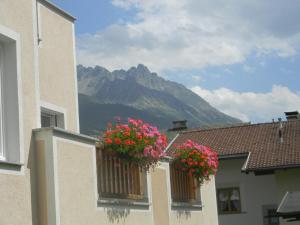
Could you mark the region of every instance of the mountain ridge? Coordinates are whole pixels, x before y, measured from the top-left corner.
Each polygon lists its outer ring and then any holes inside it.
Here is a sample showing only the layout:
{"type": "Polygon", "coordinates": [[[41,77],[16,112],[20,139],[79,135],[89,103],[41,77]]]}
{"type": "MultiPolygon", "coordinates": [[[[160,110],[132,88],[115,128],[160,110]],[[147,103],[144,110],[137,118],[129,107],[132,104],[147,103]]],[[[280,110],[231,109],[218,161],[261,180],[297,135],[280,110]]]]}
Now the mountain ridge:
{"type": "MultiPolygon", "coordinates": [[[[89,98],[89,105],[94,104],[103,107],[105,105],[111,107],[115,104],[120,108],[125,107],[127,112],[131,108],[137,115],[143,117],[143,111],[146,117],[152,121],[155,125],[167,128],[167,124],[171,125],[171,120],[187,119],[191,127],[238,123],[240,121],[221,112],[214,108],[202,98],[181,84],[171,81],[166,80],[155,73],[151,72],[146,66],[140,64],[136,67],[132,67],[127,70],[115,70],[111,72],[105,68],[100,66],[90,67],[85,67],[81,65],[77,65],[78,77],[78,88],[81,96],[79,99],[80,111],[83,115],[87,113],[82,107],[89,98]]],[[[82,122],[85,132],[89,128],[84,124],[87,122],[82,122]]],[[[122,116],[122,111],[119,111],[120,115],[111,115],[114,116],[122,116]]],[[[103,127],[103,120],[99,121],[103,127]]]]}

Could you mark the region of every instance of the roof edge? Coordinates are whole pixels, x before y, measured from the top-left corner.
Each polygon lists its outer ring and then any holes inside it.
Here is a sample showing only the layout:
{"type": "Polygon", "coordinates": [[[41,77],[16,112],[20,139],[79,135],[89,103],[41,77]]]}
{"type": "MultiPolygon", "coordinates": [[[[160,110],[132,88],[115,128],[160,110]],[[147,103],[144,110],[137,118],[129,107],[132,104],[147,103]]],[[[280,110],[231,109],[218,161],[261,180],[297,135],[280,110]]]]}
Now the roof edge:
{"type": "MultiPolygon", "coordinates": [[[[238,128],[245,127],[260,126],[274,124],[279,124],[278,120],[273,122],[272,122],[254,123],[252,124],[248,123],[230,124],[222,126],[201,128],[193,128],[183,131],[180,132],[181,136],[182,134],[191,133],[207,131],[216,130],[225,129],[238,128]]],[[[300,119],[294,119],[296,120],[282,121],[283,124],[288,123],[295,122],[299,122],[300,120],[300,119]]]]}
{"type": "Polygon", "coordinates": [[[229,154],[225,155],[219,155],[218,158],[220,160],[235,159],[248,158],[249,156],[249,152],[244,152],[246,153],[229,154]]]}
{"type": "Polygon", "coordinates": [[[59,7],[53,3],[47,0],[36,0],[45,6],[51,9],[57,13],[70,21],[74,23],[76,20],[76,18],[69,13],[59,7]]]}
{"type": "Polygon", "coordinates": [[[181,134],[177,133],[176,135],[171,141],[165,149],[164,152],[168,152],[169,148],[172,146],[175,141],[179,136],[181,134]]]}
{"type": "Polygon", "coordinates": [[[292,164],[288,165],[281,165],[275,166],[265,167],[257,168],[253,168],[242,170],[242,172],[258,172],[262,171],[275,170],[287,169],[300,168],[300,164],[292,164]]]}

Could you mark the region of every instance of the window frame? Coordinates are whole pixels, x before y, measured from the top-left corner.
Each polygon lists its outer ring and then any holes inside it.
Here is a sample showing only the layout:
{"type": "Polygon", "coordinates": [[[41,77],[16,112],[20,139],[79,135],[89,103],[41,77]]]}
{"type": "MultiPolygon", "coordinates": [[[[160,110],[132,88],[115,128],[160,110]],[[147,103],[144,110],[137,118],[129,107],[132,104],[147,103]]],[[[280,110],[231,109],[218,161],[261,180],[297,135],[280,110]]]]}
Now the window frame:
{"type": "MultiPolygon", "coordinates": [[[[241,195],[240,187],[238,186],[235,186],[231,187],[217,188],[217,198],[218,214],[221,215],[234,214],[238,214],[242,213],[241,195]],[[229,189],[232,193],[232,191],[237,190],[239,195],[238,194],[239,200],[238,198],[239,205],[239,209],[235,211],[231,210],[229,211],[225,211],[221,210],[220,205],[221,201],[219,199],[219,193],[222,191],[227,191],[228,193],[229,189]]],[[[229,206],[230,208],[230,198],[228,198],[227,203],[229,206]]]]}
{"type": "Polygon", "coordinates": [[[40,126],[42,129],[42,114],[46,114],[50,116],[55,116],[56,121],[55,124],[50,125],[50,127],[56,127],[67,130],[67,117],[66,110],[63,108],[47,102],[41,101],[40,106],[40,126]]]}
{"type": "Polygon", "coordinates": [[[2,124],[1,126],[2,132],[1,136],[3,140],[1,144],[2,146],[0,162],[0,169],[3,168],[4,174],[7,167],[2,165],[7,164],[15,167],[10,167],[15,173],[23,172],[22,167],[24,164],[24,159],[23,118],[22,91],[21,68],[21,55],[20,34],[11,29],[4,26],[0,25],[0,43],[2,47],[2,52],[1,85],[1,112],[2,124]]]}

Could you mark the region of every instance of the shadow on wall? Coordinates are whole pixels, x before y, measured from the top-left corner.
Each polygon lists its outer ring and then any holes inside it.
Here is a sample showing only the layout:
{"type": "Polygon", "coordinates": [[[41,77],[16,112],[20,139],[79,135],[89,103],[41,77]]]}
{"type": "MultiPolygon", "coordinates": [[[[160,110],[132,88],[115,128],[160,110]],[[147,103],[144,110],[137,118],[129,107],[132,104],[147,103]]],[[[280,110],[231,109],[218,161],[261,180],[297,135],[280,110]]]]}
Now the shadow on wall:
{"type": "Polygon", "coordinates": [[[191,211],[189,210],[177,210],[176,213],[178,219],[184,219],[186,220],[190,218],[191,216],[191,211]]]}
{"type": "Polygon", "coordinates": [[[109,220],[109,222],[113,223],[118,222],[116,223],[125,222],[126,217],[130,214],[130,209],[126,208],[117,208],[113,207],[111,208],[106,208],[107,215],[109,220]]]}
{"type": "Polygon", "coordinates": [[[38,225],[38,219],[39,221],[38,214],[38,204],[37,187],[37,183],[36,178],[37,180],[36,167],[36,157],[34,151],[35,151],[34,134],[32,133],[30,141],[30,144],[28,156],[27,167],[30,171],[30,176],[31,196],[31,200],[32,206],[31,204],[32,216],[32,224],[34,225],[38,225]]]}

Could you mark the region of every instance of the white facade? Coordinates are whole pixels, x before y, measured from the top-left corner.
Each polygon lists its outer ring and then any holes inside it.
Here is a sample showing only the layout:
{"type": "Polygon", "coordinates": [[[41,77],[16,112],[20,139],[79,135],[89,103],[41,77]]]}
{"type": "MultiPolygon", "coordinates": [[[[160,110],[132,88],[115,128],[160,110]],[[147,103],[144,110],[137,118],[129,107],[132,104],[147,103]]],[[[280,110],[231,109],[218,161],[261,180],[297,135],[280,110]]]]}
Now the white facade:
{"type": "Polygon", "coordinates": [[[264,223],[264,214],[265,208],[272,207],[277,207],[277,198],[276,181],[274,175],[268,175],[256,176],[252,173],[247,174],[241,172],[241,168],[245,162],[246,158],[242,159],[233,159],[221,160],[218,172],[216,178],[216,189],[221,188],[240,187],[241,213],[229,214],[219,214],[219,225],[269,225],[268,223],[264,223]]]}

